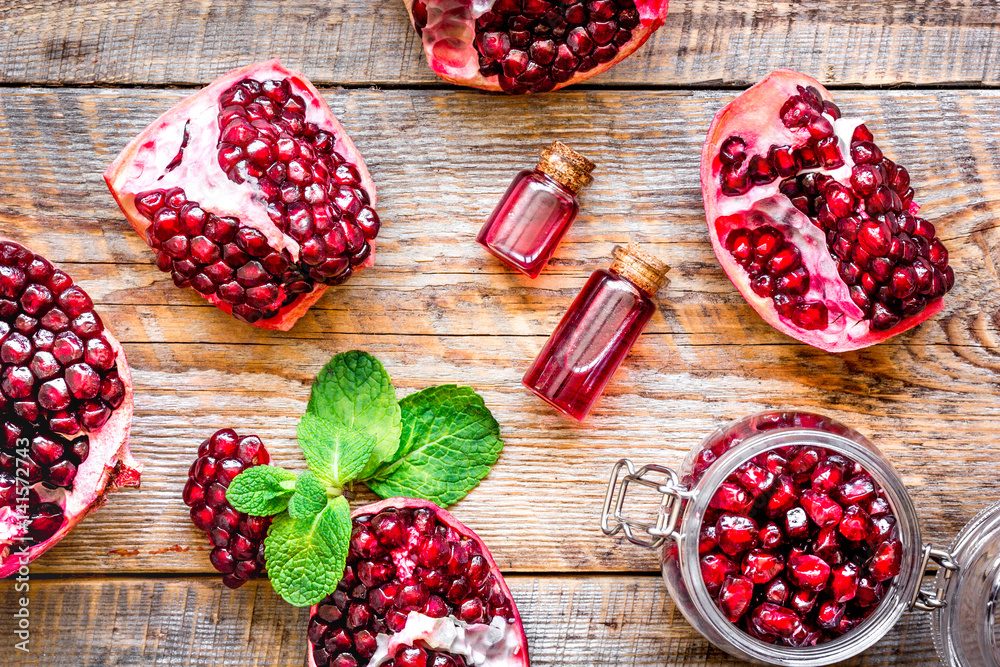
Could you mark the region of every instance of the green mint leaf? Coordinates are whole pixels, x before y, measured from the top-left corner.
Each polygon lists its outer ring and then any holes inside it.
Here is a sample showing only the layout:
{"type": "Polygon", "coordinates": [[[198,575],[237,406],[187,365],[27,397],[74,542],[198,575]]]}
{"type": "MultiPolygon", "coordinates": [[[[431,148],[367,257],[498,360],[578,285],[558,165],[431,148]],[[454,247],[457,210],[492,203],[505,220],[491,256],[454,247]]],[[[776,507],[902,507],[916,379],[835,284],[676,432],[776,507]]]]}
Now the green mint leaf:
{"type": "Polygon", "coordinates": [[[357,478],[366,466],[371,458],[377,443],[376,436],[364,430],[354,431],[348,430],[334,422],[308,412],[302,416],[297,429],[299,443],[305,455],[309,468],[322,483],[339,489],[357,478]]]}
{"type": "Polygon", "coordinates": [[[332,499],[321,512],[308,519],[295,519],[287,514],[281,514],[273,520],[265,541],[265,556],[269,575],[273,587],[289,604],[302,607],[316,604],[335,589],[343,576],[352,527],[348,501],[342,495],[332,499]]]}
{"type": "MultiPolygon", "coordinates": [[[[313,385],[307,411],[331,422],[350,432],[363,432],[375,438],[375,445],[369,461],[362,472],[362,476],[369,477],[382,462],[391,459],[399,447],[400,427],[400,408],[395,397],[395,392],[388,375],[380,362],[370,354],[359,351],[352,351],[335,355],[321,371],[313,385]]],[[[303,449],[308,457],[307,445],[303,442],[303,449]]]]}
{"type": "Polygon", "coordinates": [[[312,471],[306,469],[297,479],[294,493],[288,502],[288,514],[293,519],[310,519],[318,514],[328,504],[327,490],[312,471]]]}
{"type": "Polygon", "coordinates": [[[283,512],[287,506],[290,497],[294,491],[296,474],[276,466],[260,465],[247,469],[235,477],[228,488],[226,495],[227,500],[237,511],[256,516],[270,516],[283,512]]]}
{"type": "Polygon", "coordinates": [[[402,425],[400,447],[395,459],[379,468],[372,479],[365,481],[366,485],[383,498],[402,496],[422,498],[446,507],[461,499],[485,477],[499,456],[503,443],[499,435],[499,426],[481,397],[469,387],[445,385],[426,389],[406,397],[400,402],[402,425]]]}

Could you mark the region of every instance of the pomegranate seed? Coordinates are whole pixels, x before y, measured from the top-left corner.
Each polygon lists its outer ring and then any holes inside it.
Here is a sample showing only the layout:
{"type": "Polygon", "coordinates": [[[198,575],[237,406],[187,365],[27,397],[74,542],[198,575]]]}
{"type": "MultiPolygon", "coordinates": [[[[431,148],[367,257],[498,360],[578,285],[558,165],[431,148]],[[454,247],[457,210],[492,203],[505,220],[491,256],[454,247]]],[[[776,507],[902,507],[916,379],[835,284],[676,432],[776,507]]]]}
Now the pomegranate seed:
{"type": "Polygon", "coordinates": [[[752,599],[754,587],[750,579],[737,575],[725,578],[718,595],[718,604],[720,609],[730,621],[736,622],[748,609],[752,599]]]}
{"type": "Polygon", "coordinates": [[[739,569],[735,563],[721,554],[707,554],[701,558],[700,563],[702,576],[710,595],[716,596],[723,582],[731,575],[737,573],[739,569]]]}
{"type": "Polygon", "coordinates": [[[843,509],[827,495],[811,490],[807,490],[802,493],[801,500],[802,506],[814,523],[821,527],[838,524],[843,516],[843,509]]]}
{"type": "Polygon", "coordinates": [[[764,584],[770,581],[780,573],[785,566],[781,556],[758,549],[751,549],[744,557],[742,563],[742,573],[755,584],[764,584]]]}
{"type": "Polygon", "coordinates": [[[723,510],[729,512],[739,513],[746,512],[752,504],[753,500],[742,487],[734,483],[725,482],[721,485],[714,495],[710,502],[710,507],[723,510]]]}
{"type": "Polygon", "coordinates": [[[724,514],[718,518],[716,526],[717,537],[720,548],[729,556],[734,556],[742,553],[754,547],[758,542],[758,532],[756,523],[749,517],[732,514],[724,514]]]}
{"type": "Polygon", "coordinates": [[[791,611],[770,603],[766,602],[755,608],[749,622],[761,633],[785,638],[790,637],[798,631],[801,625],[801,621],[797,614],[791,611]]]}
{"type": "Polygon", "coordinates": [[[822,559],[817,556],[809,555],[797,555],[789,557],[787,564],[788,575],[791,582],[797,586],[815,591],[821,591],[826,588],[831,571],[830,566],[822,559]]]}

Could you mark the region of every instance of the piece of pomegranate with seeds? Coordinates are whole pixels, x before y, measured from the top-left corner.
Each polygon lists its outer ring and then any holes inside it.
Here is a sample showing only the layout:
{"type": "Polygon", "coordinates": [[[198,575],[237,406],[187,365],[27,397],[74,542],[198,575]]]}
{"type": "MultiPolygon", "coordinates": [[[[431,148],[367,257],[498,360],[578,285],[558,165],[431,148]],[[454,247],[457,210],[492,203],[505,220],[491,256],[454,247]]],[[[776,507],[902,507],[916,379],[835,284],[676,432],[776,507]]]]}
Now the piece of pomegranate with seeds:
{"type": "Polygon", "coordinates": [[[375,238],[380,230],[374,186],[361,155],[314,86],[300,73],[287,70],[275,60],[232,71],[170,109],[133,140],[103,174],[110,190],[132,226],[156,252],[157,264],[180,287],[191,287],[222,310],[261,328],[289,330],[329,286],[339,284],[374,261],[375,238]]]}
{"type": "Polygon", "coordinates": [[[515,94],[550,91],[583,81],[605,71],[633,53],[665,22],[669,0],[404,0],[412,22],[421,37],[428,63],[438,76],[450,83],[515,94]]]}
{"type": "Polygon", "coordinates": [[[918,216],[908,170],[885,156],[862,121],[843,116],[826,89],[810,77],[788,70],[777,70],[717,113],[702,151],[701,180],[709,231],[716,256],[736,288],[769,325],[805,343],[835,353],[872,345],[917,325],[942,309],[944,296],[953,286],[955,276],[946,251],[932,224],[918,216]]]}
{"type": "Polygon", "coordinates": [[[310,667],[334,667],[342,664],[444,667],[528,667],[527,641],[515,602],[489,551],[479,538],[447,512],[430,502],[405,498],[392,498],[356,509],[352,514],[354,524],[344,577],[336,591],[311,609],[308,630],[310,667]]]}
{"type": "Polygon", "coordinates": [[[246,469],[269,463],[270,457],[260,438],[254,435],[240,437],[233,429],[220,429],[199,446],[197,457],[189,468],[188,479],[183,491],[183,501],[191,508],[190,515],[196,527],[206,532],[213,547],[210,557],[211,564],[223,575],[223,583],[234,590],[265,571],[264,540],[271,522],[271,517],[250,516],[233,508],[226,498],[226,492],[233,479],[246,469]]]}
{"type": "Polygon", "coordinates": [[[93,301],[65,272],[18,243],[0,239],[0,474],[0,577],[5,577],[51,548],[89,513],[104,502],[106,494],[123,486],[138,487],[141,467],[132,457],[128,444],[133,412],[132,379],[124,351],[95,311],[93,301]]]}

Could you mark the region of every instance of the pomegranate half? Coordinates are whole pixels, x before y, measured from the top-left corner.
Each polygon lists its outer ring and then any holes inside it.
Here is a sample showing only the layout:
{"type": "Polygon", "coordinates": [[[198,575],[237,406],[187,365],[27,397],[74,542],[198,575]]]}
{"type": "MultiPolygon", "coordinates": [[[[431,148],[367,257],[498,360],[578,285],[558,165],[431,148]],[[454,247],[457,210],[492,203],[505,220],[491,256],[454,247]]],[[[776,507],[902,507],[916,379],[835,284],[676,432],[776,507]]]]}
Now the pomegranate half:
{"type": "Polygon", "coordinates": [[[3,412],[0,440],[0,578],[13,574],[56,544],[91,511],[104,503],[106,494],[122,486],[138,487],[141,467],[132,457],[128,444],[133,412],[132,381],[125,353],[95,311],[90,297],[64,272],[18,243],[0,239],[0,408],[3,412]]]}
{"type": "Polygon", "coordinates": [[[318,91],[302,74],[284,69],[277,59],[232,71],[164,113],[128,145],[104,173],[105,181],[132,226],[156,252],[157,264],[179,287],[192,287],[220,309],[260,328],[288,330],[320,297],[327,286],[340,284],[360,269],[374,263],[374,243],[381,224],[375,210],[376,190],[361,155],[318,91]]]}
{"type": "Polygon", "coordinates": [[[610,68],[633,53],[665,22],[669,0],[405,0],[413,24],[422,39],[428,63],[438,76],[449,82],[477,88],[517,94],[550,91],[583,81],[610,68]]]}
{"type": "Polygon", "coordinates": [[[389,667],[523,667],[529,666],[527,642],[515,602],[497,566],[483,542],[445,510],[430,502],[406,498],[392,498],[356,509],[352,514],[354,524],[345,574],[336,591],[311,609],[308,633],[310,667],[384,666],[389,667]]]}
{"type": "Polygon", "coordinates": [[[885,157],[862,120],[844,117],[826,89],[814,79],[790,70],[778,70],[739,96],[715,116],[702,151],[701,182],[712,247],[726,273],[752,307],[773,327],[809,345],[836,353],[870,346],[919,324],[943,308],[942,296],[954,286],[954,272],[948,263],[948,253],[931,223],[915,215],[918,210],[906,168],[885,157]]]}

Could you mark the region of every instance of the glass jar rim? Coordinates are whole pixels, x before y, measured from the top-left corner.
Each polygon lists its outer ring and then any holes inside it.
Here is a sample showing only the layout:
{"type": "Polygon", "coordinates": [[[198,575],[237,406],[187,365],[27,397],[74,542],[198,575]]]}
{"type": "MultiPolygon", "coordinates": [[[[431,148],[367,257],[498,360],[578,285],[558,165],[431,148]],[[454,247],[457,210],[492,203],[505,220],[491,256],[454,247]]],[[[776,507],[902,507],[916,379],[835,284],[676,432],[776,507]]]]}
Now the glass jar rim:
{"type": "Polygon", "coordinates": [[[828,664],[854,656],[877,642],[892,628],[907,609],[922,577],[922,539],[915,508],[902,480],[889,461],[867,438],[854,432],[868,447],[839,434],[804,427],[780,427],[750,436],[720,456],[707,470],[691,490],[696,494],[684,510],[678,532],[682,540],[678,547],[683,555],[681,573],[688,591],[714,630],[725,637],[739,650],[761,661],[788,667],[809,667],[828,664]],[[714,492],[737,467],[758,454],[780,447],[807,445],[834,450],[861,464],[883,489],[897,519],[899,538],[903,544],[903,562],[895,583],[873,613],[864,622],[841,637],[812,647],[787,647],[766,643],[756,639],[735,626],[723,615],[709,595],[701,575],[698,542],[702,519],[714,492]]]}

